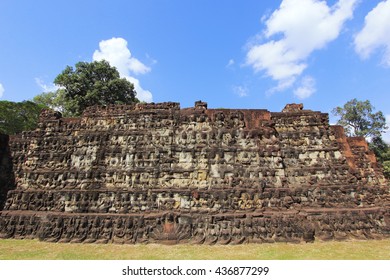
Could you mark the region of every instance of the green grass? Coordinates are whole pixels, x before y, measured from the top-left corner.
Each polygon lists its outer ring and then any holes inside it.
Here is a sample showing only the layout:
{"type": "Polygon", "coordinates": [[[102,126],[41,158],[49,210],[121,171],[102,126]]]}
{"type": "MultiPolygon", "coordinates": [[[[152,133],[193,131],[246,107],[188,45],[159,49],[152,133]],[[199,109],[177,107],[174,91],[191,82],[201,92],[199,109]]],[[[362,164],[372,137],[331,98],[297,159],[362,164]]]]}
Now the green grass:
{"type": "Polygon", "coordinates": [[[253,259],[276,260],[358,260],[390,260],[390,239],[363,241],[328,242],[320,242],[295,244],[285,243],[264,244],[222,245],[209,246],[205,245],[160,245],[156,244],[138,245],[94,244],[69,244],[40,242],[36,240],[20,240],[9,239],[0,241],[0,260],[112,260],[206,260],[210,259],[217,260],[230,260],[239,259],[244,260],[253,259]]]}

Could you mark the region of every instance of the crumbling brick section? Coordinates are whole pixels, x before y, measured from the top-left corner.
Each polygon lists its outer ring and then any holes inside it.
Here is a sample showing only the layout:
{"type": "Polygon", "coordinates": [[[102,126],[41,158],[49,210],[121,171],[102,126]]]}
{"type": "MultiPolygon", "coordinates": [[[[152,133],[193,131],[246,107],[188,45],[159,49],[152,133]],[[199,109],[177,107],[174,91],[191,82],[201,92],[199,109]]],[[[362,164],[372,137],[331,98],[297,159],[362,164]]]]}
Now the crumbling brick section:
{"type": "Polygon", "coordinates": [[[389,187],[364,139],[360,138],[347,138],[342,127],[329,125],[328,114],[304,109],[302,104],[289,104],[279,113],[265,110],[223,109],[209,109],[206,102],[197,101],[194,107],[182,109],[177,102],[89,107],[80,118],[64,118],[58,113],[46,110],[42,112],[38,129],[10,137],[9,142],[16,188],[8,191],[3,211],[0,215],[0,238],[36,238],[50,242],[119,243],[164,243],[229,244],[275,242],[295,242],[319,240],[368,239],[388,237],[390,232],[389,187]]]}

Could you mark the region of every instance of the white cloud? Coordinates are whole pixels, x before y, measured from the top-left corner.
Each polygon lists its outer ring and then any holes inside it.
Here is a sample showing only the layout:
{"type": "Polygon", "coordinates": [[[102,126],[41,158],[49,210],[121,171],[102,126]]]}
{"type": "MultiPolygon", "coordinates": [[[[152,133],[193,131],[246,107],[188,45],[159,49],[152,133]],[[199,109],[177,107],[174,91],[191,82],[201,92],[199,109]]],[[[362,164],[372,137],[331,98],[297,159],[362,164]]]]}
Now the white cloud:
{"type": "Polygon", "coordinates": [[[233,88],[233,92],[239,96],[240,97],[244,97],[248,96],[248,89],[246,87],[242,86],[234,86],[233,88]]]}
{"type": "Polygon", "coordinates": [[[39,78],[35,78],[35,80],[36,84],[40,87],[43,92],[53,92],[59,89],[59,87],[53,84],[46,84],[43,80],[39,78]]]}
{"type": "Polygon", "coordinates": [[[310,97],[316,90],[315,84],[315,80],[311,77],[310,76],[306,76],[301,79],[301,81],[299,87],[294,90],[294,95],[300,99],[304,99],[310,97]]]}
{"type": "Polygon", "coordinates": [[[2,97],[5,90],[2,84],[0,82],[0,99],[2,97]]]}
{"type": "Polygon", "coordinates": [[[93,55],[93,60],[98,61],[103,59],[108,61],[112,65],[116,67],[120,74],[124,76],[130,71],[136,74],[144,74],[150,71],[150,68],[146,66],[136,58],[132,57],[131,53],[127,46],[127,41],[122,38],[113,38],[108,40],[104,40],[99,43],[100,50],[96,50],[93,55]]]}
{"type": "Polygon", "coordinates": [[[101,60],[105,60],[109,62],[112,66],[116,67],[121,76],[125,78],[134,84],[135,89],[137,93],[137,98],[142,101],[148,102],[152,102],[152,93],[149,91],[142,88],[139,80],[131,75],[131,73],[136,75],[139,74],[143,74],[147,73],[151,71],[150,67],[148,67],[141,62],[137,59],[132,56],[130,51],[127,46],[127,41],[122,38],[113,38],[108,40],[104,40],[99,43],[99,50],[96,50],[93,55],[93,60],[97,61],[101,60]]]}
{"type": "Polygon", "coordinates": [[[292,77],[292,78],[279,81],[279,82],[276,86],[271,88],[266,92],[268,96],[273,95],[274,93],[283,91],[293,86],[295,82],[296,78],[294,77],[292,77]]]}
{"type": "Polygon", "coordinates": [[[134,86],[135,89],[137,93],[137,96],[136,96],[139,100],[147,102],[151,102],[153,101],[153,97],[151,92],[142,88],[138,79],[135,78],[130,76],[126,76],[125,78],[131,82],[134,86]]]}
{"type": "Polygon", "coordinates": [[[372,53],[376,50],[382,48],[384,49],[384,52],[382,60],[383,64],[390,67],[390,0],[386,0],[381,2],[372,10],[366,15],[365,20],[365,24],[363,28],[356,36],[354,41],[355,47],[356,52],[364,59],[369,58],[372,53]]]}
{"type": "Polygon", "coordinates": [[[230,59],[227,64],[226,67],[228,68],[234,65],[235,63],[236,62],[232,59],[230,59]]]}
{"type": "Polygon", "coordinates": [[[152,64],[152,65],[157,63],[158,61],[150,56],[147,52],[145,55],[147,59],[148,59],[150,64],[152,64]]]}
{"type": "MultiPolygon", "coordinates": [[[[266,28],[263,32],[263,37],[269,41],[259,44],[255,44],[250,47],[246,57],[246,64],[252,66],[255,72],[264,71],[266,75],[278,82],[277,86],[270,90],[271,92],[284,90],[293,86],[298,78],[307,67],[306,61],[312,52],[323,48],[330,42],[336,39],[339,35],[345,22],[353,16],[353,10],[358,0],[339,0],[333,6],[329,7],[325,1],[315,0],[283,0],[279,8],[273,12],[269,18],[265,21],[266,28]]],[[[309,95],[307,91],[305,95],[309,95]]]]}

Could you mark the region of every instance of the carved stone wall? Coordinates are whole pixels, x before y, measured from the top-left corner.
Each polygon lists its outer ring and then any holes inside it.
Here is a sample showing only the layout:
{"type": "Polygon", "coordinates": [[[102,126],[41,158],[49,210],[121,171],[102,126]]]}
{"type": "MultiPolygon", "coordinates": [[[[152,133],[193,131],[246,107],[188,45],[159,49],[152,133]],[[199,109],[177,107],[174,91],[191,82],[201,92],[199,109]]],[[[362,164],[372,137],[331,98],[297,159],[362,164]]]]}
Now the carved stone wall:
{"type": "Polygon", "coordinates": [[[107,242],[126,243],[155,242],[176,243],[180,242],[234,244],[245,242],[304,241],[355,238],[382,238],[390,233],[389,188],[364,138],[346,138],[342,127],[329,125],[328,114],[303,109],[303,104],[289,104],[280,114],[263,110],[208,109],[206,103],[198,101],[193,108],[180,109],[179,103],[121,105],[88,108],[81,118],[62,118],[60,114],[50,111],[43,111],[38,129],[10,137],[10,146],[12,152],[16,189],[9,191],[0,219],[0,238],[38,238],[42,240],[60,242],[107,242]]]}

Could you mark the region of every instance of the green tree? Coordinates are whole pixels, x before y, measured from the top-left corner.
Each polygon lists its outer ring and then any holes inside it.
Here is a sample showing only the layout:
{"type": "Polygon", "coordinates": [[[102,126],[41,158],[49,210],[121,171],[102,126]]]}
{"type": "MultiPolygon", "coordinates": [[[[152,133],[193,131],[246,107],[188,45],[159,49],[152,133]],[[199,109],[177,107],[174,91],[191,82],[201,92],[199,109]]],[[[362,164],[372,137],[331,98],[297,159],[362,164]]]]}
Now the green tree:
{"type": "Polygon", "coordinates": [[[369,144],[370,148],[375,154],[378,160],[379,161],[381,162],[386,161],[390,161],[390,148],[388,144],[380,137],[374,137],[370,142],[369,144]]]}
{"type": "Polygon", "coordinates": [[[119,72],[115,68],[110,66],[108,61],[95,61],[90,63],[86,62],[80,62],[75,65],[75,70],[73,67],[67,66],[64,71],[55,78],[54,83],[63,89],[63,96],[64,102],[63,109],[71,115],[80,116],[86,107],[96,105],[123,104],[129,104],[138,101],[135,95],[134,85],[124,78],[120,78],[119,72]]]}
{"type": "Polygon", "coordinates": [[[46,106],[36,104],[30,101],[16,102],[4,101],[0,101],[0,133],[11,135],[19,133],[23,131],[32,130],[36,128],[38,123],[39,117],[41,110],[46,106]]]}
{"type": "Polygon", "coordinates": [[[386,119],[381,111],[373,112],[375,109],[371,104],[369,100],[363,101],[359,101],[356,99],[352,99],[346,103],[343,107],[337,107],[333,109],[332,113],[336,116],[340,117],[338,124],[343,126],[349,136],[377,137],[380,137],[383,132],[387,129],[386,123],[386,119]]]}
{"type": "Polygon", "coordinates": [[[58,89],[58,90],[50,92],[44,92],[40,94],[35,96],[32,101],[37,104],[51,109],[57,111],[61,112],[63,116],[70,116],[70,113],[66,111],[65,104],[64,93],[63,89],[58,89]]]}
{"type": "Polygon", "coordinates": [[[388,179],[390,179],[390,161],[386,161],[382,163],[383,168],[383,172],[384,176],[388,179]]]}

